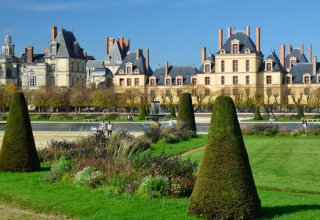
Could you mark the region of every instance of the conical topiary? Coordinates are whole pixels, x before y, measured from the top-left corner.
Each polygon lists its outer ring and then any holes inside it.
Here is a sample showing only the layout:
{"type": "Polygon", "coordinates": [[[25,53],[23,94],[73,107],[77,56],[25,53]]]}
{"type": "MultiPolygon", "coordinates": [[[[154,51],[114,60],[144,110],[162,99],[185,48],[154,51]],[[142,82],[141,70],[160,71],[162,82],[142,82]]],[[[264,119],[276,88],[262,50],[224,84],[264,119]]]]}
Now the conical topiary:
{"type": "Polygon", "coordinates": [[[170,117],[172,118],[176,118],[176,115],[175,106],[171,104],[170,107],[170,117]]]}
{"type": "Polygon", "coordinates": [[[298,106],[297,118],[300,119],[303,117],[304,117],[304,113],[303,108],[302,106],[298,106]]]}
{"type": "Polygon", "coordinates": [[[234,104],[231,98],[226,96],[221,96],[216,99],[210,125],[208,140],[203,159],[195,186],[190,199],[188,212],[191,214],[201,216],[208,218],[227,219],[255,219],[260,215],[261,209],[260,201],[257,192],[244,143],[234,104]]]}
{"type": "Polygon", "coordinates": [[[12,99],[6,126],[6,128],[0,152],[0,171],[36,171],[40,170],[40,164],[38,156],[36,149],[33,135],[29,116],[26,102],[23,93],[19,92],[15,92],[12,99]]]}
{"type": "Polygon", "coordinates": [[[262,117],[260,111],[260,107],[258,106],[256,106],[254,117],[254,120],[262,120],[262,117]]]}
{"type": "Polygon", "coordinates": [[[194,111],[192,103],[192,97],[190,93],[183,93],[181,96],[179,106],[178,122],[183,123],[186,127],[186,128],[195,132],[196,132],[196,125],[195,120],[194,111]]]}
{"type": "Polygon", "coordinates": [[[139,120],[145,120],[145,118],[147,114],[146,110],[145,105],[141,105],[140,113],[139,116],[139,120]]]}

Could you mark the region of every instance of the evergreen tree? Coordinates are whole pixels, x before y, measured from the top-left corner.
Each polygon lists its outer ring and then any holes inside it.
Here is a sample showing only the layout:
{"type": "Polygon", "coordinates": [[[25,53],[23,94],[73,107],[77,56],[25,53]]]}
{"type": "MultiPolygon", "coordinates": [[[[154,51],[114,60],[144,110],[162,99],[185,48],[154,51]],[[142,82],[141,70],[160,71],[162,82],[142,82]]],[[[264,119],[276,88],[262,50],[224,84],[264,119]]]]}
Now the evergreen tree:
{"type": "Polygon", "coordinates": [[[258,196],[243,139],[234,104],[231,98],[226,96],[221,96],[216,99],[210,125],[208,140],[204,155],[204,159],[201,165],[196,183],[190,199],[188,212],[191,214],[201,216],[208,218],[225,219],[255,219],[259,217],[261,210],[260,200],[258,196]]]}
{"type": "Polygon", "coordinates": [[[260,113],[260,107],[258,106],[256,106],[254,117],[254,120],[262,120],[262,117],[260,113]]]}
{"type": "Polygon", "coordinates": [[[172,103],[170,106],[170,117],[172,118],[176,118],[176,114],[175,107],[172,103]]]}
{"type": "Polygon", "coordinates": [[[300,119],[303,117],[304,117],[304,113],[303,108],[302,106],[298,106],[297,118],[300,119]]]}
{"type": "Polygon", "coordinates": [[[196,126],[194,113],[194,109],[192,103],[192,97],[190,93],[183,93],[180,99],[178,119],[178,122],[183,123],[186,127],[186,128],[195,132],[196,132],[196,126]]]}
{"type": "Polygon", "coordinates": [[[29,116],[26,102],[23,93],[19,92],[15,92],[13,96],[10,108],[4,136],[2,146],[0,152],[0,171],[36,171],[40,170],[40,164],[38,156],[36,149],[29,116]]]}
{"type": "Polygon", "coordinates": [[[145,120],[145,118],[147,114],[146,110],[145,105],[141,105],[139,117],[139,120],[145,120]]]}

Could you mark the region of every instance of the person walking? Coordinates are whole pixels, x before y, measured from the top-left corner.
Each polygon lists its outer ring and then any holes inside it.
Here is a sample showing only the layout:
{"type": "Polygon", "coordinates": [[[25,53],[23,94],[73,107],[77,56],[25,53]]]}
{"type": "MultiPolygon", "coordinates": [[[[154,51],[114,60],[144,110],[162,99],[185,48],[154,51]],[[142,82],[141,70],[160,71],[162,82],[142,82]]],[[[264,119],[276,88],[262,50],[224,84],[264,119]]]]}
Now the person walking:
{"type": "Polygon", "coordinates": [[[112,125],[110,121],[108,121],[107,129],[107,133],[108,137],[112,135],[112,125]]]}
{"type": "Polygon", "coordinates": [[[307,121],[303,116],[302,118],[302,129],[306,134],[307,130],[307,121]]]}
{"type": "Polygon", "coordinates": [[[104,135],[105,129],[105,124],[104,119],[100,124],[98,128],[98,131],[99,135],[102,135],[100,136],[104,135]]]}

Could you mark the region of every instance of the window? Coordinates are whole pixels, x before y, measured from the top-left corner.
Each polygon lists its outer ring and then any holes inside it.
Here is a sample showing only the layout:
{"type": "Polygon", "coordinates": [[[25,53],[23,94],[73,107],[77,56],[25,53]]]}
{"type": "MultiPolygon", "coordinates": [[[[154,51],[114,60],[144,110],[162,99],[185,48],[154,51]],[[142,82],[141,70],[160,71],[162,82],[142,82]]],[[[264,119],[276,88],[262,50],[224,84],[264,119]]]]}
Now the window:
{"type": "Polygon", "coordinates": [[[139,78],[135,78],[134,81],[134,86],[139,86],[139,78]]]}
{"type": "Polygon", "coordinates": [[[30,72],[28,75],[28,87],[33,88],[37,86],[37,78],[35,73],[34,72],[30,72]]]}
{"type": "Polygon", "coordinates": [[[290,60],[290,67],[293,67],[296,63],[296,57],[292,57],[290,60]]]}
{"type": "Polygon", "coordinates": [[[209,73],[207,72],[211,72],[211,65],[210,64],[206,64],[204,65],[205,69],[204,67],[204,72],[209,73]]]}
{"type": "Polygon", "coordinates": [[[232,44],[232,53],[235,54],[239,53],[239,44],[232,44]]]}
{"type": "Polygon", "coordinates": [[[233,84],[236,85],[238,84],[238,76],[233,76],[233,84]]]}
{"type": "Polygon", "coordinates": [[[246,84],[249,85],[250,83],[250,76],[246,76],[246,84]]]}
{"type": "Polygon", "coordinates": [[[134,72],[135,74],[139,74],[139,69],[135,69],[134,72]]]}
{"type": "Polygon", "coordinates": [[[246,60],[246,72],[249,72],[250,70],[250,64],[249,60],[246,60]]]}
{"type": "Polygon", "coordinates": [[[246,54],[251,53],[251,50],[248,48],[246,48],[245,51],[246,54]]]}
{"type": "Polygon", "coordinates": [[[292,82],[292,77],[290,76],[286,76],[285,79],[285,83],[287,84],[291,84],[292,82]]]}
{"type": "Polygon", "coordinates": [[[74,62],[72,60],[71,63],[71,71],[73,72],[75,68],[74,66],[74,62]]]}
{"type": "Polygon", "coordinates": [[[309,88],[305,88],[304,91],[305,96],[306,95],[310,95],[310,89],[309,88]]]}
{"type": "Polygon", "coordinates": [[[128,74],[132,74],[132,66],[127,66],[126,69],[126,73],[128,74]]]}
{"type": "MultiPolygon", "coordinates": [[[[318,83],[320,83],[320,76],[318,76],[318,83]]],[[[1,76],[1,72],[0,74],[1,76]]]]}
{"type": "Polygon", "coordinates": [[[55,64],[51,64],[50,66],[50,70],[53,71],[55,71],[55,64]]]}
{"type": "Polygon", "coordinates": [[[210,85],[210,77],[205,77],[205,85],[210,85]]]}
{"type": "Polygon", "coordinates": [[[196,80],[195,76],[193,79],[192,77],[192,85],[196,85],[197,78],[196,80]]]}
{"type": "Polygon", "coordinates": [[[182,90],[178,89],[177,92],[177,96],[181,96],[182,94],[182,90]]]}
{"type": "Polygon", "coordinates": [[[152,86],[155,86],[155,79],[150,79],[149,83],[151,87],[152,86]]]}
{"type": "Polygon", "coordinates": [[[267,72],[271,72],[272,70],[272,63],[268,62],[270,63],[266,63],[266,70],[267,72]]]}
{"type": "Polygon", "coordinates": [[[180,78],[177,78],[176,85],[182,85],[182,78],[178,77],[180,78]]]}
{"type": "Polygon", "coordinates": [[[166,78],[166,85],[171,85],[171,78],[166,78]]]}
{"type": "Polygon", "coordinates": [[[221,72],[225,72],[225,61],[223,59],[221,62],[221,72]]]}
{"type": "Polygon", "coordinates": [[[272,76],[266,76],[266,83],[268,84],[272,84],[272,76]]]}
{"type": "Polygon", "coordinates": [[[119,84],[120,86],[124,86],[124,79],[122,78],[119,79],[119,84]]]}
{"type": "Polygon", "coordinates": [[[124,74],[124,70],[122,69],[120,69],[119,72],[120,74],[124,74]]]}
{"type": "Polygon", "coordinates": [[[205,96],[209,96],[210,94],[210,89],[205,89],[205,93],[204,94],[205,96]]]}
{"type": "Polygon", "coordinates": [[[304,76],[304,82],[305,84],[309,84],[310,82],[310,76],[304,76]]]}
{"type": "Polygon", "coordinates": [[[240,95],[239,94],[239,90],[237,89],[233,89],[233,91],[232,92],[234,96],[240,95]]]}
{"type": "Polygon", "coordinates": [[[224,49],[221,49],[220,52],[220,54],[225,54],[226,53],[224,49]]]}
{"type": "Polygon", "coordinates": [[[127,86],[131,86],[132,84],[131,78],[127,78],[127,86]]]}
{"type": "Polygon", "coordinates": [[[3,69],[1,65],[0,66],[0,78],[3,78],[4,77],[3,73],[3,69]]]}
{"type": "Polygon", "coordinates": [[[11,74],[11,69],[9,67],[6,71],[6,76],[7,78],[11,78],[12,77],[11,74]]]}
{"type": "Polygon", "coordinates": [[[84,73],[85,71],[85,63],[82,63],[82,69],[84,73]]]}
{"type": "Polygon", "coordinates": [[[223,76],[221,76],[221,85],[224,85],[225,83],[225,77],[223,76]]]}
{"type": "Polygon", "coordinates": [[[76,71],[79,72],[80,70],[80,64],[78,60],[77,63],[77,67],[76,71]]]}
{"type": "Polygon", "coordinates": [[[268,96],[272,95],[272,90],[273,89],[269,88],[266,90],[267,95],[270,95],[268,96]]]}
{"type": "Polygon", "coordinates": [[[233,72],[238,72],[238,60],[233,60],[233,72]]]}
{"type": "Polygon", "coordinates": [[[56,44],[51,44],[50,49],[50,53],[53,55],[57,54],[56,53],[56,44]]]}

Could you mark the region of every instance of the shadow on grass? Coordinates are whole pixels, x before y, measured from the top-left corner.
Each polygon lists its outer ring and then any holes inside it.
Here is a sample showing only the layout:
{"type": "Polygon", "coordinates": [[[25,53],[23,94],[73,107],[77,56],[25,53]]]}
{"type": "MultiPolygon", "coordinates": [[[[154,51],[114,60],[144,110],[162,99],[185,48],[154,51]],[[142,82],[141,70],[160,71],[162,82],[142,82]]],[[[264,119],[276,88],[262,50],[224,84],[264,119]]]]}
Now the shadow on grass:
{"type": "Polygon", "coordinates": [[[50,171],[52,169],[48,166],[43,166],[45,167],[41,167],[40,172],[46,171],[50,171]]]}
{"type": "Polygon", "coordinates": [[[320,205],[294,205],[290,206],[285,206],[267,207],[263,207],[262,210],[262,219],[269,219],[277,216],[281,216],[289,214],[296,213],[301,211],[320,210],[320,205]]]}

